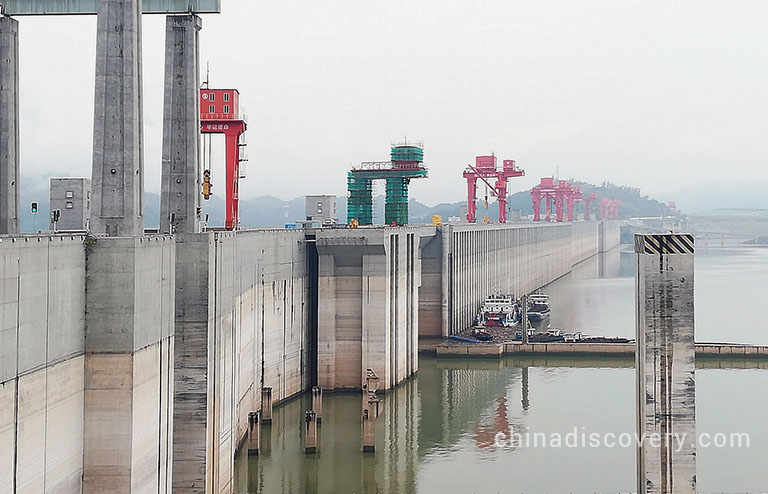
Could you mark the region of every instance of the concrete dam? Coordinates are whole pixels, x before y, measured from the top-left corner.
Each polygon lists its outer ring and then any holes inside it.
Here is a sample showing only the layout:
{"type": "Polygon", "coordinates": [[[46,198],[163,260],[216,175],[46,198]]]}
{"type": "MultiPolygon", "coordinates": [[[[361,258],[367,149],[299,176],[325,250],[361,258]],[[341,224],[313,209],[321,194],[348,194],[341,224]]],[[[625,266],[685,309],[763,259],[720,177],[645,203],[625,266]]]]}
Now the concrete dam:
{"type": "Polygon", "coordinates": [[[248,413],[260,409],[262,388],[271,387],[273,403],[284,401],[316,385],[326,390],[360,390],[369,367],[381,378],[381,389],[390,389],[418,371],[418,338],[443,337],[466,328],[482,300],[492,291],[527,293],[568,273],[574,264],[619,244],[619,222],[583,222],[551,224],[460,225],[384,228],[240,231],[121,237],[74,235],[1,236],[0,246],[0,492],[231,492],[234,458],[248,431],[248,413]]]}

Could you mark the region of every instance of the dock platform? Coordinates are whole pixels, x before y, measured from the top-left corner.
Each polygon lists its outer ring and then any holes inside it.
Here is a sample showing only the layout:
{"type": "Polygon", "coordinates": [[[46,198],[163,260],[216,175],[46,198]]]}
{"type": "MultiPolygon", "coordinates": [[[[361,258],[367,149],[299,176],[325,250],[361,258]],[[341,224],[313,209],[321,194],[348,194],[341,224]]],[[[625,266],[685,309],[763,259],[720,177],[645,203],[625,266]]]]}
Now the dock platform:
{"type": "MultiPolygon", "coordinates": [[[[635,343],[620,344],[614,343],[534,343],[524,344],[520,342],[498,343],[491,344],[485,343],[463,343],[440,339],[424,339],[419,341],[419,353],[453,357],[468,356],[493,356],[512,355],[563,356],[574,355],[597,356],[634,356],[635,350],[635,343]]],[[[696,356],[702,358],[751,358],[768,359],[768,345],[757,345],[726,343],[696,343],[696,356]]]]}

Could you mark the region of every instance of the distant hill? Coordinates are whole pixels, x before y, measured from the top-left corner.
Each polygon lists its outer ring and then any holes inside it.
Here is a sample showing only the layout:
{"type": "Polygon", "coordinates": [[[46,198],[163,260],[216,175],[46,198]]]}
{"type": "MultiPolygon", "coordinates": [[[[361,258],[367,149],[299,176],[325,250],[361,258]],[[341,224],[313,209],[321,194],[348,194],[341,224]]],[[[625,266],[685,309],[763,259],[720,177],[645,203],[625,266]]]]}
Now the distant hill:
{"type": "Polygon", "coordinates": [[[768,209],[768,180],[736,180],[724,178],[722,181],[691,184],[673,192],[656,195],[662,202],[675,201],[678,208],[684,213],[706,213],[717,210],[730,209],[768,209]]]}
{"type": "MultiPolygon", "coordinates": [[[[271,196],[261,196],[240,201],[241,224],[245,227],[280,227],[304,218],[304,196],[287,201],[271,196]]],[[[579,185],[584,193],[595,191],[598,197],[607,197],[622,200],[622,205],[619,211],[621,217],[660,215],[663,207],[661,202],[642,195],[639,189],[607,183],[598,186],[579,181],[571,180],[574,185],[579,185]]],[[[29,210],[29,202],[38,200],[40,213],[37,217],[37,229],[48,229],[49,206],[48,195],[48,179],[40,180],[30,181],[31,185],[25,187],[23,181],[21,195],[21,227],[23,232],[32,232],[34,228],[34,219],[29,210]]],[[[452,216],[460,216],[465,200],[428,206],[413,198],[409,202],[410,222],[414,224],[430,224],[432,215],[440,215],[445,220],[452,216]]],[[[221,195],[213,195],[209,201],[203,201],[203,212],[209,215],[209,226],[222,226],[224,222],[224,202],[221,195]]],[[[145,227],[156,228],[159,223],[159,195],[148,191],[145,195],[145,227]]],[[[510,210],[520,209],[523,216],[533,214],[529,191],[522,191],[508,196],[508,206],[510,210]]],[[[498,207],[494,200],[490,200],[486,210],[483,196],[478,198],[478,217],[487,216],[493,221],[498,221],[498,207]]],[[[374,197],[374,223],[381,224],[384,220],[384,195],[374,197]]],[[[340,195],[337,199],[337,209],[340,222],[346,222],[346,197],[340,195]]],[[[597,213],[597,207],[593,205],[593,215],[597,213]]]]}

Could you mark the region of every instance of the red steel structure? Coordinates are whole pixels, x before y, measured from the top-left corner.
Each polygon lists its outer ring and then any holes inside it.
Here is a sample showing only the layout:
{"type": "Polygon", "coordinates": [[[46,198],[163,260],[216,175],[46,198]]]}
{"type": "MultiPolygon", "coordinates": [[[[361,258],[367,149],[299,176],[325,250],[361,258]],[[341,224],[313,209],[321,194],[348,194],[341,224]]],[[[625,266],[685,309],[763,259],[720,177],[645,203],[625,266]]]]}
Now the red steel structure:
{"type": "Polygon", "coordinates": [[[531,189],[531,197],[533,205],[534,216],[533,221],[541,221],[541,200],[545,199],[545,216],[544,221],[552,221],[551,214],[553,205],[555,210],[555,221],[559,222],[568,221],[573,221],[575,207],[580,201],[585,203],[585,213],[584,217],[585,221],[590,221],[590,204],[597,199],[595,191],[585,196],[579,187],[575,186],[564,180],[556,180],[552,177],[543,177],[538,185],[531,189]]]}
{"type": "Polygon", "coordinates": [[[602,198],[599,204],[600,208],[600,218],[603,220],[613,220],[618,219],[618,209],[621,204],[620,200],[606,198],[602,198]]]}
{"type": "Polygon", "coordinates": [[[497,169],[497,159],[494,154],[489,156],[477,156],[475,166],[469,165],[463,174],[468,186],[467,213],[467,222],[476,223],[476,202],[477,182],[478,178],[489,188],[492,194],[497,200],[499,208],[499,223],[507,223],[507,179],[526,175],[524,170],[518,169],[514,160],[503,160],[501,169],[497,169]],[[491,182],[495,180],[495,185],[491,182]]]}
{"type": "Polygon", "coordinates": [[[556,197],[557,189],[553,177],[544,177],[540,179],[540,184],[532,188],[531,191],[534,215],[534,221],[541,221],[541,200],[545,199],[545,221],[549,222],[551,219],[551,208],[552,202],[556,201],[556,197]]]}
{"type": "Polygon", "coordinates": [[[235,89],[209,89],[205,88],[200,90],[201,133],[206,134],[220,133],[225,135],[226,157],[225,226],[226,230],[235,230],[239,224],[239,180],[241,176],[240,170],[241,156],[241,137],[248,128],[245,119],[240,116],[239,101],[239,92],[235,89]]]}
{"type": "Polygon", "coordinates": [[[590,204],[595,201],[596,201],[597,197],[595,192],[591,192],[588,196],[582,196],[578,201],[584,202],[585,208],[584,217],[585,221],[590,221],[590,204]]]}

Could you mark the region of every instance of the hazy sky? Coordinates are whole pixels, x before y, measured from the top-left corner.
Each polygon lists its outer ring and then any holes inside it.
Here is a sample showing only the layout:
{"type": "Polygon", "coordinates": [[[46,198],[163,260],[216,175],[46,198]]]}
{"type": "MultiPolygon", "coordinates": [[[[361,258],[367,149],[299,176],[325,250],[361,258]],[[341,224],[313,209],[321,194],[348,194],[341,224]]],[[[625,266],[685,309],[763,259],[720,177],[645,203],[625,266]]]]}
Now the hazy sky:
{"type": "MultiPolygon", "coordinates": [[[[249,178],[240,185],[242,197],[269,194],[287,199],[308,193],[345,193],[347,170],[352,163],[388,159],[390,141],[405,137],[423,140],[430,179],[412,182],[412,196],[428,203],[462,200],[466,187],[460,172],[478,154],[494,152],[502,159],[515,159],[527,175],[510,183],[511,192],[530,187],[542,176],[556,174],[593,182],[610,181],[642,187],[647,193],[675,190],[689,183],[732,177],[766,179],[768,152],[768,3],[763,0],[682,1],[564,0],[386,0],[263,1],[223,0],[223,14],[204,16],[201,36],[202,64],[210,63],[212,87],[238,87],[249,117],[249,178]]],[[[89,176],[91,169],[95,41],[95,17],[25,18],[20,20],[21,58],[22,180],[45,174],[89,176]]],[[[163,16],[144,16],[145,156],[147,190],[159,190],[161,161],[164,22],[163,16]]],[[[221,182],[221,158],[214,169],[214,183],[221,182]]]]}

